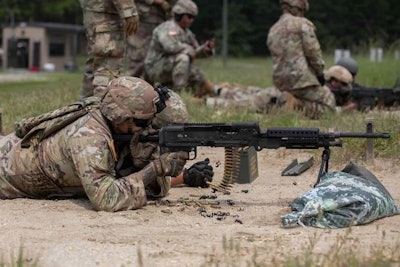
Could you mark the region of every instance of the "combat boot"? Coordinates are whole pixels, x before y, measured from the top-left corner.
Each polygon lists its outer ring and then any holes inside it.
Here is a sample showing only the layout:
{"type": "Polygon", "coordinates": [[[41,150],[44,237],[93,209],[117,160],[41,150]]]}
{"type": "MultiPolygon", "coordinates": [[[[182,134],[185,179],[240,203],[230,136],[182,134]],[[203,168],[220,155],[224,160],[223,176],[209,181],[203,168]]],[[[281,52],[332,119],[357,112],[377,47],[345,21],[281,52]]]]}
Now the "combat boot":
{"type": "Polygon", "coordinates": [[[211,81],[207,80],[205,80],[203,84],[195,91],[195,96],[198,97],[202,97],[207,95],[212,96],[216,96],[217,94],[214,86],[211,81]]]}

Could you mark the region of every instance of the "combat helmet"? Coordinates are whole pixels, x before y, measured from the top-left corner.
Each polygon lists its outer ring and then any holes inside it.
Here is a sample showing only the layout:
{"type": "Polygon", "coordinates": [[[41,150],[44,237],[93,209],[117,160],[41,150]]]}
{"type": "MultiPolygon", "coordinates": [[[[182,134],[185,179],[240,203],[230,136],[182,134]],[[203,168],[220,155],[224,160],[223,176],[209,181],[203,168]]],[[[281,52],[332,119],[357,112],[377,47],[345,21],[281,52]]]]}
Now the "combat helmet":
{"type": "Polygon", "coordinates": [[[337,65],[341,66],[345,68],[351,73],[353,77],[357,75],[359,67],[358,68],[358,64],[353,58],[349,57],[342,57],[336,62],[336,66],[337,65]]]}
{"type": "Polygon", "coordinates": [[[153,128],[158,129],[172,123],[184,123],[188,122],[189,116],[186,106],[181,97],[176,93],[171,90],[168,90],[169,97],[167,101],[165,101],[166,105],[165,109],[155,115],[155,117],[152,122],[153,128]]]}
{"type": "Polygon", "coordinates": [[[304,11],[305,12],[307,12],[309,8],[309,5],[308,0],[279,0],[280,4],[282,4],[284,3],[292,7],[295,7],[300,9],[304,11]]]}
{"type": "Polygon", "coordinates": [[[333,78],[340,82],[344,83],[345,84],[350,84],[353,82],[353,78],[351,74],[347,69],[342,66],[336,65],[335,65],[331,67],[324,73],[325,80],[328,81],[332,79],[333,78]]]}
{"type": "Polygon", "coordinates": [[[110,82],[100,105],[100,111],[111,123],[118,124],[123,122],[128,119],[147,120],[153,119],[155,114],[157,111],[157,106],[159,102],[159,95],[150,84],[140,78],[128,76],[123,76],[114,79],[110,82]]]}
{"type": "Polygon", "coordinates": [[[180,14],[189,14],[193,16],[197,16],[198,14],[198,8],[197,6],[193,1],[189,0],[178,0],[172,9],[172,12],[179,15],[180,14]]]}

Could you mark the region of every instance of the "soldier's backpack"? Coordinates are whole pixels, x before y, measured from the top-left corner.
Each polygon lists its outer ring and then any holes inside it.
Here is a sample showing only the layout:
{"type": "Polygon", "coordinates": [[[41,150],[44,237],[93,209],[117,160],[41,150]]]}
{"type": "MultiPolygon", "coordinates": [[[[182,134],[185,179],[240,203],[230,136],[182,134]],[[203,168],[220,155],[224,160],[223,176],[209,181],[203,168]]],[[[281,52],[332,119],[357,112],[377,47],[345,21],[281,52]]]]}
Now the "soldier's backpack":
{"type": "Polygon", "coordinates": [[[62,107],[50,112],[37,116],[23,119],[15,123],[15,133],[17,137],[22,138],[21,147],[26,148],[32,144],[36,144],[45,138],[58,131],[89,112],[93,108],[99,105],[101,100],[97,97],[88,97],[66,106],[62,107]]]}

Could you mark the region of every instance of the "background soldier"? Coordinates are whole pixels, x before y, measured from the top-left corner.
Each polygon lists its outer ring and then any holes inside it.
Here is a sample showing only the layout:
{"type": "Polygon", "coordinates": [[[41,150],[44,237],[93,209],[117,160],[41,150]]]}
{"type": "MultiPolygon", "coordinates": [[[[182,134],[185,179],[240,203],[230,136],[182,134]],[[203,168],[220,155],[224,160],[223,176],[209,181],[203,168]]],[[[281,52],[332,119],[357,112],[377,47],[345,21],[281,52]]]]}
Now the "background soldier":
{"type": "Polygon", "coordinates": [[[132,35],[137,31],[138,23],[138,15],[135,5],[134,0],[80,0],[80,4],[83,12],[83,23],[85,28],[88,44],[88,53],[80,96],[81,98],[97,94],[102,95],[107,85],[112,79],[121,75],[122,59],[124,55],[126,36],[132,35]]]}
{"type": "Polygon", "coordinates": [[[87,196],[96,210],[114,211],[140,208],[146,204],[148,196],[162,197],[166,195],[171,186],[185,182],[192,186],[201,186],[212,180],[213,172],[207,161],[202,161],[181,173],[187,158],[187,152],[166,153],[152,160],[126,174],[122,161],[126,160],[123,152],[130,149],[131,156],[140,154],[137,138],[133,138],[130,145],[114,143],[113,134],[141,133],[150,130],[149,125],[160,107],[159,96],[152,86],[139,78],[131,77],[121,77],[112,80],[107,88],[103,99],[95,98],[87,113],[68,123],[63,119],[48,119],[36,126],[21,138],[14,133],[0,137],[0,199],[9,199],[25,197],[32,198],[75,197],[87,196]]]}
{"type": "Polygon", "coordinates": [[[139,17],[139,27],[137,33],[128,37],[127,40],[127,55],[129,62],[126,73],[126,75],[138,77],[142,77],[144,70],[144,62],[150,43],[153,30],[157,26],[171,17],[171,6],[177,1],[173,0],[137,0],[135,1],[139,17]]]}
{"type": "Polygon", "coordinates": [[[357,109],[357,105],[352,101],[351,94],[352,87],[353,77],[349,71],[345,68],[338,65],[334,65],[327,70],[324,75],[326,81],[325,86],[331,90],[335,96],[336,106],[336,110],[339,111],[349,112],[357,109]]]}
{"type": "Polygon", "coordinates": [[[237,84],[222,83],[215,85],[217,95],[213,97],[207,97],[206,102],[207,106],[217,106],[250,109],[260,113],[265,113],[269,111],[274,106],[282,106],[285,101],[285,93],[283,93],[274,87],[263,88],[255,86],[245,86],[237,84]]]}
{"type": "Polygon", "coordinates": [[[149,49],[145,59],[145,76],[148,81],[153,84],[158,83],[172,85],[173,90],[178,92],[185,89],[190,88],[193,90],[196,96],[202,96],[208,94],[214,95],[214,89],[212,83],[206,79],[203,72],[197,67],[193,65],[195,58],[200,57],[206,57],[212,55],[214,46],[214,40],[210,39],[200,46],[194,35],[189,29],[198,13],[197,5],[192,0],[179,0],[174,6],[172,10],[174,18],[163,23],[154,29],[149,49]]]}
{"type": "Polygon", "coordinates": [[[322,111],[335,109],[335,102],[333,94],[326,88],[322,87],[325,81],[323,76],[324,64],[320,47],[315,31],[315,27],[312,22],[303,17],[305,12],[308,11],[309,5],[307,0],[281,0],[280,2],[283,13],[279,20],[271,27],[267,37],[267,45],[271,53],[273,62],[273,83],[280,91],[288,91],[299,100],[296,106],[299,108],[304,108],[306,115],[312,118],[317,118],[322,111]]]}

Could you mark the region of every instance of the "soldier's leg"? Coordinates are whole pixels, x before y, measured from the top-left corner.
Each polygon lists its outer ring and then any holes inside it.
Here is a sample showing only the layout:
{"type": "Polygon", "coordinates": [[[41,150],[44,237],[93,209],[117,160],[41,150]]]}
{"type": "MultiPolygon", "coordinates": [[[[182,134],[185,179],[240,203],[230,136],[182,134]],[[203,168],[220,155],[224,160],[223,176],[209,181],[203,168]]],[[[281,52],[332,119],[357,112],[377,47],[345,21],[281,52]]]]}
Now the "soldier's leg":
{"type": "Polygon", "coordinates": [[[112,79],[121,75],[122,61],[124,55],[125,45],[125,39],[120,20],[118,15],[101,14],[95,13],[92,23],[93,34],[92,39],[92,45],[91,49],[93,56],[93,85],[94,95],[97,96],[102,97],[108,84],[112,79]]]}
{"type": "Polygon", "coordinates": [[[83,75],[82,84],[81,88],[80,89],[80,98],[83,98],[88,97],[93,95],[93,77],[94,79],[93,70],[93,57],[89,55],[88,56],[88,57],[85,64],[85,71],[83,75]]]}
{"type": "Polygon", "coordinates": [[[334,112],[336,105],[334,96],[332,92],[327,87],[317,86],[305,87],[307,88],[298,89],[290,91],[291,94],[302,101],[305,113],[305,115],[311,118],[318,118],[321,113],[328,111],[334,112]]]}
{"type": "Polygon", "coordinates": [[[188,88],[189,84],[189,77],[191,60],[189,56],[186,54],[180,54],[175,57],[174,65],[172,71],[172,79],[174,87],[173,89],[174,91],[179,92],[188,88]]]}
{"type": "Polygon", "coordinates": [[[141,77],[144,76],[144,62],[147,52],[149,46],[151,41],[151,35],[152,29],[149,29],[149,32],[142,28],[143,24],[141,26],[136,34],[127,38],[127,49],[126,54],[129,62],[127,64],[126,75],[137,77],[141,77]]]}
{"type": "Polygon", "coordinates": [[[94,68],[93,63],[93,57],[92,48],[94,44],[92,21],[96,18],[92,13],[93,12],[88,12],[84,10],[84,20],[83,22],[87,39],[87,58],[85,64],[85,71],[83,75],[81,88],[80,89],[80,98],[88,97],[93,95],[93,72],[94,68]]]}

